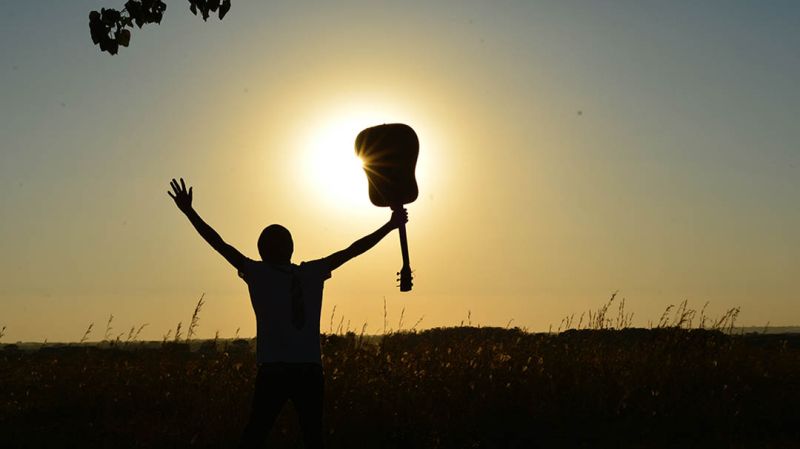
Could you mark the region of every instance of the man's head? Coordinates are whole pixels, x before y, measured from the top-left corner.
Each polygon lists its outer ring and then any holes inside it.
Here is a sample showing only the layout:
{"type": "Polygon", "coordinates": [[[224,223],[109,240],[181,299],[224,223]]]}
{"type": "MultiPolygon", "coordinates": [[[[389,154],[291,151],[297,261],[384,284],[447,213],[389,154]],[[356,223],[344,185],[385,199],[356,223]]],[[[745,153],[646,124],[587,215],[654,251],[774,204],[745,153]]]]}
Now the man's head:
{"type": "Polygon", "coordinates": [[[263,261],[270,263],[277,263],[284,264],[290,262],[293,251],[293,242],[291,234],[287,228],[277,224],[268,225],[262,232],[257,243],[259,253],[263,261]]]}

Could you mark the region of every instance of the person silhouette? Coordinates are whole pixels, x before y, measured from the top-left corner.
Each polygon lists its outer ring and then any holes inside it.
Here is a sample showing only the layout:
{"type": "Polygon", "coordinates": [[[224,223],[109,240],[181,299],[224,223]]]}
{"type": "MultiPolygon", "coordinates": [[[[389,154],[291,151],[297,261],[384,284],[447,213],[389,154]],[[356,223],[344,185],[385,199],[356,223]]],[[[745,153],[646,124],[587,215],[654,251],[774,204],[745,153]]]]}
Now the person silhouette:
{"type": "Polygon", "coordinates": [[[192,206],[193,188],[187,188],[182,177],[178,183],[174,177],[170,183],[171,191],[167,192],[204,240],[233,266],[247,285],[257,324],[257,359],[258,367],[249,421],[244,428],[239,448],[254,448],[262,446],[283,406],[291,399],[297,412],[306,449],[323,448],[322,418],[324,381],[321,358],[320,337],[320,317],[324,282],[331,277],[331,272],[355,257],[369,250],[393,230],[408,221],[407,211],[403,209],[394,210],[389,221],[372,233],[356,241],[347,248],[320,259],[303,262],[298,265],[292,263],[293,241],[289,230],[278,224],[269,225],[262,232],[256,244],[261,261],[252,260],[224,241],[218,233],[202,219],[192,206]]]}

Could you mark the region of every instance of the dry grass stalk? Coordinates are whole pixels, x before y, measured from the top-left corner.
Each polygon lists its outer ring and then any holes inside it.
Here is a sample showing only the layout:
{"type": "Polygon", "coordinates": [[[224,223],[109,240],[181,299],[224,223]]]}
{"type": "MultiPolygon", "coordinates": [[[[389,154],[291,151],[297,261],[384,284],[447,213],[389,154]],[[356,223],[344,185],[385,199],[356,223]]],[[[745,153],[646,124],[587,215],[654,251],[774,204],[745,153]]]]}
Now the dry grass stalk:
{"type": "Polygon", "coordinates": [[[704,330],[706,322],[707,318],[705,314],[705,311],[709,303],[708,300],[703,306],[701,309],[700,314],[700,321],[699,328],[704,330]]]}
{"type": "Polygon", "coordinates": [[[138,328],[133,337],[133,341],[137,341],[142,331],[145,327],[149,325],[149,323],[144,323],[138,328]]]}
{"type": "Polygon", "coordinates": [[[202,293],[196,306],[193,313],[187,333],[186,342],[190,341],[195,334],[199,323],[199,314],[204,304],[204,297],[205,293],[202,293]]]}
{"type": "Polygon", "coordinates": [[[333,328],[334,318],[337,306],[334,304],[331,314],[330,319],[329,330],[329,334],[332,334],[333,332],[333,328]]]}
{"type": "Polygon", "coordinates": [[[387,303],[385,295],[383,298],[384,312],[384,321],[383,334],[385,335],[387,334],[388,320],[387,303]]]}
{"type": "Polygon", "coordinates": [[[655,327],[660,328],[664,328],[668,326],[669,318],[670,311],[674,308],[674,304],[669,304],[666,308],[659,320],[658,325],[655,327]]]}
{"type": "Polygon", "coordinates": [[[625,311],[625,307],[626,299],[623,297],[619,304],[618,311],[617,321],[616,326],[617,329],[624,329],[628,328],[632,325],[633,315],[632,311],[629,315],[625,311]]]}
{"type": "Polygon", "coordinates": [[[103,341],[110,341],[111,335],[111,331],[113,328],[111,325],[112,322],[114,317],[113,314],[110,314],[109,319],[108,319],[105,331],[103,341]]]}
{"type": "Polygon", "coordinates": [[[182,334],[181,332],[182,328],[182,322],[179,322],[177,325],[175,333],[174,340],[175,342],[179,342],[181,338],[182,334]]]}
{"type": "Polygon", "coordinates": [[[398,332],[400,332],[402,331],[403,321],[404,317],[405,307],[403,307],[401,311],[401,312],[398,325],[398,332]]]}
{"type": "MultiPolygon", "coordinates": [[[[422,315],[417,321],[411,328],[411,332],[415,332],[417,327],[423,320],[425,316],[426,315],[422,315]]],[[[513,319],[512,320],[513,322],[513,319]]],[[[510,322],[509,323],[510,325],[510,322]]]]}
{"type": "Polygon", "coordinates": [[[337,327],[337,334],[342,334],[343,330],[344,319],[344,315],[342,315],[339,325],[337,327]]]}
{"type": "Polygon", "coordinates": [[[714,330],[718,330],[729,333],[729,334],[733,332],[733,328],[736,320],[740,312],[740,307],[736,307],[728,310],[712,327],[714,330]]]}
{"type": "Polygon", "coordinates": [[[85,343],[88,339],[89,336],[92,331],[93,327],[93,323],[90,323],[85,332],[81,338],[79,342],[80,344],[85,343]]]}
{"type": "Polygon", "coordinates": [[[358,339],[358,346],[360,347],[363,340],[363,337],[367,328],[367,324],[365,321],[360,332],[358,339]]]}

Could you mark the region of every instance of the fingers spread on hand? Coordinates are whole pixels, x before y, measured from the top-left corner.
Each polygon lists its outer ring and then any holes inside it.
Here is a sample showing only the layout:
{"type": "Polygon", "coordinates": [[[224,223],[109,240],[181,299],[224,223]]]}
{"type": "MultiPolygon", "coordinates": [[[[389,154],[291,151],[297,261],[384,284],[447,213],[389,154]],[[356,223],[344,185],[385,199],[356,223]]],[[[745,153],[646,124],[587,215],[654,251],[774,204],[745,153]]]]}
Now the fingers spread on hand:
{"type": "Polygon", "coordinates": [[[191,199],[193,191],[192,193],[192,191],[193,187],[190,187],[188,193],[188,194],[190,198],[191,199]]]}
{"type": "Polygon", "coordinates": [[[170,191],[167,191],[168,195],[174,200],[176,198],[174,194],[170,191]]]}
{"type": "Polygon", "coordinates": [[[181,186],[183,191],[185,192],[186,190],[186,186],[183,178],[180,178],[181,186]]]}

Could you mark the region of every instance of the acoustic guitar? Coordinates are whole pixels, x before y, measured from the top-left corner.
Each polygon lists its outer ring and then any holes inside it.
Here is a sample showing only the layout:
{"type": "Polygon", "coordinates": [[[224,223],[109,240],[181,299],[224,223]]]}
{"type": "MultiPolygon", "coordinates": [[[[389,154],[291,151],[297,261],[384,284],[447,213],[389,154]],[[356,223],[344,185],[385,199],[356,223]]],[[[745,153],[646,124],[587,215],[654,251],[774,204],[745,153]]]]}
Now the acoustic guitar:
{"type": "MultiPolygon", "coordinates": [[[[355,143],[356,154],[361,158],[368,180],[370,201],[377,207],[389,207],[393,210],[401,209],[404,205],[415,201],[418,196],[418,188],[415,176],[415,168],[419,151],[419,140],[413,129],[406,124],[384,124],[365,129],[358,134],[355,143]]],[[[399,232],[403,264],[399,274],[399,287],[402,292],[410,291],[412,287],[412,278],[408,250],[406,228],[404,224],[399,227],[399,232]]]]}

